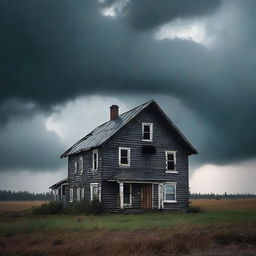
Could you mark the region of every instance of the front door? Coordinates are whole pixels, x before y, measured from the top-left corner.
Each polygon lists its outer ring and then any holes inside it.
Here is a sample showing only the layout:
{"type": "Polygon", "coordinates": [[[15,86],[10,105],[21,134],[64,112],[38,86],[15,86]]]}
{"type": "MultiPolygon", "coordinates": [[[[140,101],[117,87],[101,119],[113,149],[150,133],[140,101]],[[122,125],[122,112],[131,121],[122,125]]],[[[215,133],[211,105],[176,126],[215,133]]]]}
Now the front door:
{"type": "Polygon", "coordinates": [[[144,184],[142,185],[141,198],[141,207],[144,209],[152,209],[152,185],[150,184],[144,184]]]}

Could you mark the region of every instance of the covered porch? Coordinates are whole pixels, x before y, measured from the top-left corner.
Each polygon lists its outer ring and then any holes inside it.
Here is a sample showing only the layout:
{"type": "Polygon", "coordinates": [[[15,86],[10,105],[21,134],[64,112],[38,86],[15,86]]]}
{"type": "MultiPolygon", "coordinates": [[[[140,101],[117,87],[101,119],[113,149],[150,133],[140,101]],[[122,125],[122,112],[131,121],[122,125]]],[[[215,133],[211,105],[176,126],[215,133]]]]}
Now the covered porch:
{"type": "Polygon", "coordinates": [[[63,203],[64,204],[66,203],[67,195],[67,193],[68,179],[66,178],[52,185],[52,186],[48,188],[51,189],[52,193],[53,193],[54,201],[63,203]]]}
{"type": "Polygon", "coordinates": [[[118,188],[117,202],[117,206],[121,211],[124,210],[128,212],[132,212],[131,209],[142,210],[142,211],[157,210],[163,209],[164,205],[163,194],[163,187],[166,180],[164,177],[160,177],[149,172],[140,172],[136,171],[136,173],[132,172],[131,170],[127,170],[120,173],[107,181],[117,182],[118,188]]]}

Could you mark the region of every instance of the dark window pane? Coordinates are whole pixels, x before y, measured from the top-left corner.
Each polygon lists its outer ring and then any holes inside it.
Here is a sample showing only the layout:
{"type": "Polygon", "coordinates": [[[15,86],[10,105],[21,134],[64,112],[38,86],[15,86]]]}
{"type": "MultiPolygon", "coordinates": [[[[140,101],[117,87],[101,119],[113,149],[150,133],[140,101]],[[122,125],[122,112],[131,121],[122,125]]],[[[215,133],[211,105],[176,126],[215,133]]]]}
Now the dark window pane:
{"type": "Polygon", "coordinates": [[[144,132],[148,132],[149,134],[150,130],[150,126],[149,125],[145,125],[144,128],[144,132]]]}
{"type": "Polygon", "coordinates": [[[174,170],[175,168],[174,162],[172,161],[168,161],[167,165],[169,166],[167,166],[168,170],[174,170]]]}
{"type": "Polygon", "coordinates": [[[124,204],[130,204],[130,185],[128,184],[124,184],[124,204]]]}
{"type": "Polygon", "coordinates": [[[128,153],[128,150],[122,149],[121,150],[121,157],[127,157],[128,153]]]}
{"type": "Polygon", "coordinates": [[[174,154],[167,153],[169,154],[167,154],[168,160],[174,160],[174,154]]]}
{"type": "Polygon", "coordinates": [[[148,140],[150,140],[150,133],[144,132],[143,139],[148,140]]]}
{"type": "Polygon", "coordinates": [[[121,157],[121,164],[128,164],[128,158],[126,157],[121,157]]]}

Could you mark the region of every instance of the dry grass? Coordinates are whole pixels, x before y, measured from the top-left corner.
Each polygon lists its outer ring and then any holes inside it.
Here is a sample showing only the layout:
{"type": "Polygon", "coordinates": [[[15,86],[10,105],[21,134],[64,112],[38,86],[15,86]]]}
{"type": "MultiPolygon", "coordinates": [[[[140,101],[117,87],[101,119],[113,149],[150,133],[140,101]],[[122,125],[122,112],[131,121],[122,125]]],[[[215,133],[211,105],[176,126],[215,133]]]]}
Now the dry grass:
{"type": "Polygon", "coordinates": [[[31,208],[37,206],[39,206],[44,203],[48,202],[49,201],[0,201],[0,213],[9,212],[18,212],[30,209],[31,208]]]}
{"type": "MultiPolygon", "coordinates": [[[[26,235],[22,234],[9,237],[0,238],[0,255],[36,255],[40,256],[47,255],[49,256],[54,255],[76,255],[115,256],[119,255],[126,256],[141,255],[139,256],[180,255],[206,252],[200,255],[207,255],[207,251],[218,249],[219,253],[214,255],[220,255],[221,251],[233,248],[234,252],[243,252],[247,250],[256,252],[256,225],[237,225],[231,224],[229,225],[218,225],[204,226],[182,225],[177,226],[170,229],[163,229],[132,231],[119,231],[111,232],[103,230],[99,231],[83,232],[41,233],[26,235]]],[[[234,253],[228,255],[240,255],[234,253]]]]}
{"type": "Polygon", "coordinates": [[[189,200],[192,202],[192,206],[196,206],[201,208],[201,209],[209,211],[220,210],[256,210],[256,199],[223,199],[219,200],[211,199],[196,199],[192,200],[189,200]]]}

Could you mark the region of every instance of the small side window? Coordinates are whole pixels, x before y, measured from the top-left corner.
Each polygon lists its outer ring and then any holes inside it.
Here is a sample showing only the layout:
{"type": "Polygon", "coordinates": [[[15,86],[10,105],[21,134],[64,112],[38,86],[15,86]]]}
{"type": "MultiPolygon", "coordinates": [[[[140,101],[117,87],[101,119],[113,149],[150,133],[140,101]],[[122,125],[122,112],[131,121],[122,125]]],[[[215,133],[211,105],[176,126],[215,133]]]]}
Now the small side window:
{"type": "Polygon", "coordinates": [[[73,188],[69,188],[69,202],[73,202],[73,188]]]}
{"type": "Polygon", "coordinates": [[[83,158],[84,157],[80,156],[79,161],[79,174],[82,175],[83,173],[83,158]]]}
{"type": "Polygon", "coordinates": [[[119,147],[119,166],[125,166],[129,167],[130,165],[130,151],[131,149],[129,148],[119,147]]]}
{"type": "Polygon", "coordinates": [[[81,198],[81,188],[77,188],[76,191],[77,189],[77,202],[80,202],[81,198]]]}
{"type": "Polygon", "coordinates": [[[166,183],[164,186],[164,201],[167,202],[176,202],[176,183],[166,183]]]}
{"type": "Polygon", "coordinates": [[[153,124],[151,123],[142,123],[142,141],[148,141],[152,142],[153,140],[153,124]]]}
{"type": "Polygon", "coordinates": [[[93,168],[91,169],[95,170],[98,170],[98,162],[99,162],[98,158],[99,160],[98,151],[97,149],[95,150],[93,150],[92,155],[92,164],[93,168]]]}
{"type": "Polygon", "coordinates": [[[100,200],[101,199],[101,195],[100,191],[101,191],[98,183],[90,183],[90,199],[92,200],[96,199],[100,200]]]}
{"type": "Polygon", "coordinates": [[[165,152],[166,158],[166,172],[177,172],[176,169],[176,151],[167,151],[165,152]]]}

